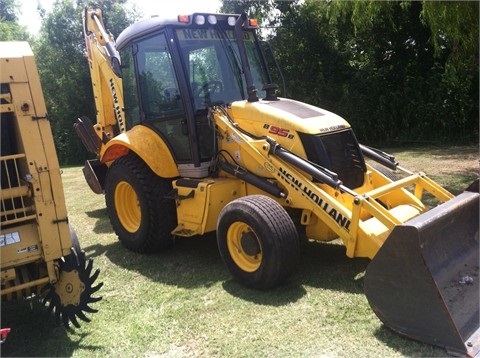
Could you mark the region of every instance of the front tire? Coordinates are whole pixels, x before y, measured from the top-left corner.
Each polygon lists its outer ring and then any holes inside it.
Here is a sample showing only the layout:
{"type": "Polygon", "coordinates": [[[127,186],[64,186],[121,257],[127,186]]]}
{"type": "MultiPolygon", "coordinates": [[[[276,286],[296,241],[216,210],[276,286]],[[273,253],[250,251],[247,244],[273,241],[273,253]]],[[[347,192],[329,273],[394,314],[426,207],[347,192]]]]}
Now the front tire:
{"type": "Polygon", "coordinates": [[[119,239],[125,247],[132,251],[142,253],[151,253],[170,246],[174,240],[170,232],[176,227],[176,213],[174,201],[164,196],[172,190],[171,181],[157,176],[137,155],[131,153],[114,162],[110,167],[107,174],[105,186],[105,196],[107,211],[113,228],[119,239]]]}
{"type": "Polygon", "coordinates": [[[221,257],[234,278],[246,286],[258,289],[269,289],[285,281],[294,271],[299,254],[299,239],[294,223],[282,206],[274,200],[266,196],[260,195],[252,195],[229,202],[221,212],[217,224],[217,242],[221,257]]]}

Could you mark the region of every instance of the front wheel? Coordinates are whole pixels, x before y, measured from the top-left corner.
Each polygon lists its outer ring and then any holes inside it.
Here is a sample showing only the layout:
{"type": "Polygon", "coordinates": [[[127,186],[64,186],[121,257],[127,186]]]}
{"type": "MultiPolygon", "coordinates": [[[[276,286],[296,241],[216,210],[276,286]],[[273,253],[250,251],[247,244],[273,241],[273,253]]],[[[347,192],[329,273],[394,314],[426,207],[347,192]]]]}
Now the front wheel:
{"type": "Polygon", "coordinates": [[[124,246],[135,252],[144,253],[152,253],[168,246],[174,241],[171,232],[176,226],[176,215],[175,204],[173,200],[165,198],[165,195],[171,191],[172,187],[170,180],[158,177],[138,156],[132,153],[115,161],[110,167],[107,174],[105,186],[105,197],[107,210],[113,229],[124,246]]]}
{"type": "Polygon", "coordinates": [[[217,224],[217,241],[220,254],[227,267],[235,279],[246,286],[259,289],[267,289],[276,286],[287,279],[293,273],[299,254],[299,239],[294,223],[282,206],[274,200],[266,196],[260,195],[252,195],[232,201],[224,207],[219,216],[217,224]]]}

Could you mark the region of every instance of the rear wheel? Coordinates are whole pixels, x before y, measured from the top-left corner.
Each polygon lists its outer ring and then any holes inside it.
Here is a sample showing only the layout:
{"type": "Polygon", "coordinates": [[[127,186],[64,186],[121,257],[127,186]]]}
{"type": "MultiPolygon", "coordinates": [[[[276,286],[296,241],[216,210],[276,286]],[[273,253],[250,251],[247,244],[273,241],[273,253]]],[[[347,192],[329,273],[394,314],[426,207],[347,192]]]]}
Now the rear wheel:
{"type": "Polygon", "coordinates": [[[298,236],[294,223],[283,207],[271,198],[260,195],[253,195],[238,199],[228,204],[220,214],[217,225],[217,241],[220,253],[227,267],[235,279],[246,286],[259,289],[266,289],[276,286],[288,278],[294,270],[299,253],[298,236]]]}
{"type": "Polygon", "coordinates": [[[171,181],[158,177],[136,154],[132,153],[115,161],[108,170],[105,187],[105,196],[107,211],[113,228],[123,245],[133,251],[141,253],[151,253],[169,246],[174,241],[171,232],[176,227],[176,213],[174,201],[164,196],[172,190],[171,181]]]}

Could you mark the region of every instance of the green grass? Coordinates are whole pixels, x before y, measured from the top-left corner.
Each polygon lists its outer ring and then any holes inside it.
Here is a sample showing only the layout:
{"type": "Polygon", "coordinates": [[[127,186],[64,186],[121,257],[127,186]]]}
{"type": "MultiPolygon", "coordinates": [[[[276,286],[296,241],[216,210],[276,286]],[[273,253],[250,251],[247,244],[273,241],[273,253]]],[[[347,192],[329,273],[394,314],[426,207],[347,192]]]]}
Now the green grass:
{"type": "Polygon", "coordinates": [[[474,179],[479,177],[479,167],[480,161],[479,148],[470,146],[459,146],[446,148],[438,147],[417,147],[406,149],[396,148],[386,149],[387,152],[395,154],[396,160],[404,167],[413,171],[422,171],[456,195],[464,190],[474,179]]]}
{"type": "MultiPolygon", "coordinates": [[[[149,357],[381,357],[439,357],[447,355],[444,350],[404,338],[384,327],[371,310],[364,294],[361,275],[369,260],[346,258],[344,247],[337,243],[327,244],[304,243],[301,248],[301,259],[297,272],[284,286],[265,292],[248,289],[232,280],[218,253],[214,235],[177,240],[174,247],[164,252],[152,255],[135,254],[123,248],[112,232],[106,213],[103,196],[93,194],[85,183],[80,167],[63,169],[63,181],[70,221],[77,231],[82,246],[101,273],[99,279],[105,283],[99,294],[104,298],[91,306],[99,310],[97,314],[87,314],[92,321],[70,331],[56,325],[53,315],[49,315],[36,300],[13,303],[2,302],[2,327],[12,327],[12,332],[5,343],[0,346],[2,356],[149,357]]],[[[459,150],[394,150],[403,166],[417,170],[424,170],[453,191],[459,192],[478,175],[478,148],[463,148],[461,156],[459,150]]]]}

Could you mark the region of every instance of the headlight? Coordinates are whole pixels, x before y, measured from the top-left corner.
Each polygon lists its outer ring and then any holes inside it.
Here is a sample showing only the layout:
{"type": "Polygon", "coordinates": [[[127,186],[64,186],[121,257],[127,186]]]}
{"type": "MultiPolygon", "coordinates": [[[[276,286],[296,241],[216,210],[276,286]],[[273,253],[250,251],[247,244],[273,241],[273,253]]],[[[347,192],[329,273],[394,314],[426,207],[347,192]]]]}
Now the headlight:
{"type": "Polygon", "coordinates": [[[236,20],[236,18],[232,16],[229,16],[227,20],[228,24],[228,25],[233,26],[235,26],[236,20]]]}
{"type": "Polygon", "coordinates": [[[200,25],[204,25],[205,23],[205,17],[202,15],[197,15],[194,20],[195,22],[195,24],[200,25]]]}
{"type": "Polygon", "coordinates": [[[217,19],[215,15],[208,15],[207,19],[209,24],[214,25],[217,23],[217,19]]]}

